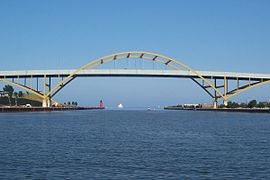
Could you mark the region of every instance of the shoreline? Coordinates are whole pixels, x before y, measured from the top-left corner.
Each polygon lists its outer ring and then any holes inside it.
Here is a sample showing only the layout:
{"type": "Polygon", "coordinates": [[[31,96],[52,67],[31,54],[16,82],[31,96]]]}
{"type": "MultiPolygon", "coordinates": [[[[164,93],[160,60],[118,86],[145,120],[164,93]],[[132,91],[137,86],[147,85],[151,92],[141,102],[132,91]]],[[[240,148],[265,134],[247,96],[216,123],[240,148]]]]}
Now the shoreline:
{"type": "Polygon", "coordinates": [[[44,112],[59,111],[63,111],[80,110],[101,110],[106,108],[102,107],[104,108],[96,107],[45,107],[47,108],[43,107],[0,107],[0,113],[17,112],[44,112]]]}
{"type": "Polygon", "coordinates": [[[270,109],[257,109],[241,108],[237,109],[231,108],[220,108],[216,109],[206,108],[187,108],[171,107],[164,107],[164,110],[175,110],[192,111],[205,111],[222,112],[238,112],[255,113],[270,113],[270,109]]]}

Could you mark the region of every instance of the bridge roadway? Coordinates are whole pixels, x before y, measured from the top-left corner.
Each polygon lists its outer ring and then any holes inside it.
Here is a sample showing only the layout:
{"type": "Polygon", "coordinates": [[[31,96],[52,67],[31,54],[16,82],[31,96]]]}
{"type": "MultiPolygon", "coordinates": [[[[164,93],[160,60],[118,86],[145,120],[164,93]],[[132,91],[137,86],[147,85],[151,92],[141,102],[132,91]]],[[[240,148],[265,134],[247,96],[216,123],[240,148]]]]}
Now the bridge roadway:
{"type": "MultiPolygon", "coordinates": [[[[160,70],[138,69],[94,69],[90,70],[84,70],[80,72],[75,76],[80,77],[89,77],[93,76],[100,77],[108,76],[115,77],[164,77],[187,78],[199,78],[193,73],[188,71],[166,70],[160,70]]],[[[75,71],[75,69],[71,69],[67,70],[30,70],[8,71],[0,71],[0,78],[32,78],[43,77],[46,73],[46,77],[66,77],[75,71]]],[[[261,81],[270,80],[270,74],[245,73],[229,72],[225,72],[203,71],[196,71],[200,74],[207,79],[224,79],[225,76],[227,79],[238,80],[261,81]]]]}

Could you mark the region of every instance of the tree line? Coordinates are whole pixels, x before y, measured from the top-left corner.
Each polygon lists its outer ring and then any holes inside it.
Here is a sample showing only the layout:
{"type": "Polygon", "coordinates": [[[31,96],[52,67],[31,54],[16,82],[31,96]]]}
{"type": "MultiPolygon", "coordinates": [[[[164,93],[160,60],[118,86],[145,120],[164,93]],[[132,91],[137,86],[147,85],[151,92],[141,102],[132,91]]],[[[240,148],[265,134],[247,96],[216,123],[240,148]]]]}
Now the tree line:
{"type": "Polygon", "coordinates": [[[64,102],[64,105],[69,106],[78,106],[78,103],[74,101],[70,102],[69,100],[68,102],[64,102]]]}
{"type": "MultiPolygon", "coordinates": [[[[247,103],[240,103],[229,101],[227,107],[228,108],[270,108],[270,102],[257,102],[257,100],[252,100],[247,103]]],[[[225,107],[224,105],[220,105],[220,108],[224,108],[225,107]]]]}

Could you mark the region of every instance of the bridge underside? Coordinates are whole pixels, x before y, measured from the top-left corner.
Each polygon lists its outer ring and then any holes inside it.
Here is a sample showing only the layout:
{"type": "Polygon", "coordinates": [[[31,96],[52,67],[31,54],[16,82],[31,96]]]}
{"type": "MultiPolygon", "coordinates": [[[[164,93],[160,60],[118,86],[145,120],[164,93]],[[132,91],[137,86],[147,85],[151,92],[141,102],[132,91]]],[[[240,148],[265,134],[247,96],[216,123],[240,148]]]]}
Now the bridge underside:
{"type": "MultiPolygon", "coordinates": [[[[93,77],[97,76],[101,77],[103,76],[110,77],[114,76],[127,77],[164,77],[187,78],[198,78],[197,75],[190,72],[185,71],[169,70],[152,70],[144,69],[146,70],[138,69],[93,69],[89,70],[84,70],[74,76],[79,77],[93,77]]],[[[44,78],[44,74],[48,78],[52,78],[67,77],[76,70],[38,70],[16,71],[0,71],[0,78],[16,79],[17,78],[44,78]]],[[[270,74],[243,73],[227,72],[202,71],[201,71],[196,71],[200,74],[207,79],[224,79],[225,76],[229,80],[247,80],[253,81],[270,80],[270,74]]]]}

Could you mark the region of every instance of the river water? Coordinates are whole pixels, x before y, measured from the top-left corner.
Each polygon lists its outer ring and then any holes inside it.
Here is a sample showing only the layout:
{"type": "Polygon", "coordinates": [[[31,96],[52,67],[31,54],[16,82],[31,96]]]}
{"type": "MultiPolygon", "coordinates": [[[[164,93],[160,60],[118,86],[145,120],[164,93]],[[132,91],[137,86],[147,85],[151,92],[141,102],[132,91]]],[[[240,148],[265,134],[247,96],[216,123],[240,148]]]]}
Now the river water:
{"type": "Polygon", "coordinates": [[[43,112],[39,113],[0,113],[0,179],[118,179],[253,179],[270,179],[270,114],[229,113],[215,112],[167,111],[131,111],[102,110],[98,111],[43,112]]]}

